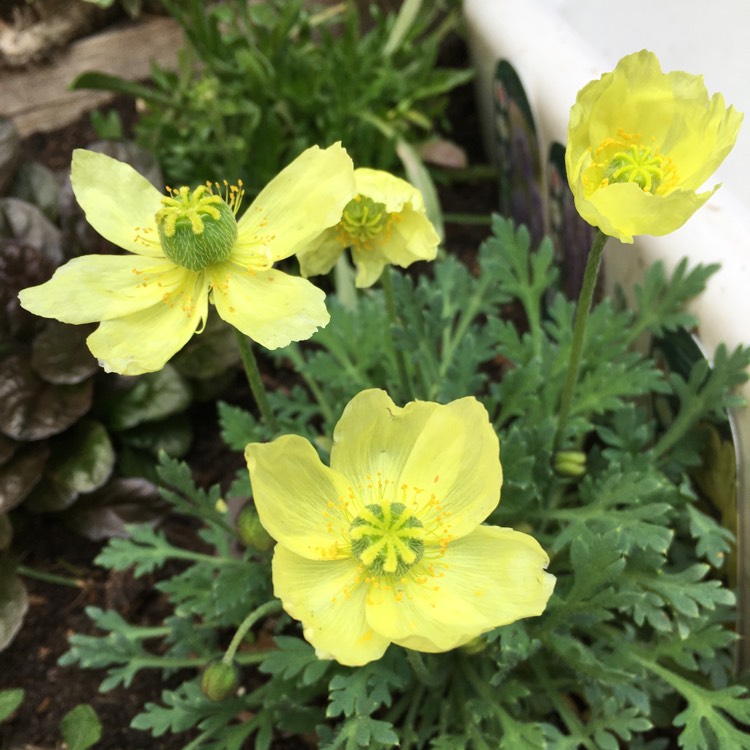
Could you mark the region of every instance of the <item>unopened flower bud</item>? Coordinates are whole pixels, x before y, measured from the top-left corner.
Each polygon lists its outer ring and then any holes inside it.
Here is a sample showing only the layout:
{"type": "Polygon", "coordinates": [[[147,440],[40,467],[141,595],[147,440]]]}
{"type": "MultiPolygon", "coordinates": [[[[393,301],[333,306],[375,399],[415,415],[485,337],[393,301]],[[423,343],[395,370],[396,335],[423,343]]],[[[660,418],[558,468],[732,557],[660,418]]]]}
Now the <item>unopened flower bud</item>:
{"type": "Polygon", "coordinates": [[[240,674],[240,668],[234,663],[228,664],[219,659],[210,663],[203,672],[200,685],[201,691],[206,697],[213,701],[219,701],[223,700],[233,693],[237,688],[239,684],[240,674]]]}
{"type": "Polygon", "coordinates": [[[557,451],[553,457],[553,470],[560,476],[565,477],[578,478],[582,476],[586,473],[587,468],[586,464],[587,458],[585,453],[578,451],[557,451]]]}
{"type": "Polygon", "coordinates": [[[462,646],[461,649],[465,654],[474,655],[480,653],[486,649],[487,645],[487,640],[482,636],[478,636],[473,639],[462,646]]]}
{"type": "Polygon", "coordinates": [[[236,527],[238,535],[243,544],[247,546],[251,546],[260,551],[266,551],[274,544],[274,540],[268,533],[263,526],[253,505],[248,504],[244,506],[238,515],[236,521],[236,527]]]}

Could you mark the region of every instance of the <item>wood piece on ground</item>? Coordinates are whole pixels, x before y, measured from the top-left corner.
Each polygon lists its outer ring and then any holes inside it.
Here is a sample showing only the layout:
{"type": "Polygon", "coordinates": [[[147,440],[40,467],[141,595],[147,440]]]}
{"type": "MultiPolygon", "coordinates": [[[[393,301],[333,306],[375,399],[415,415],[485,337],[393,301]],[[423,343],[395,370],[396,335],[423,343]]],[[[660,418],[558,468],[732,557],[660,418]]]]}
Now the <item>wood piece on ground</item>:
{"type": "Polygon", "coordinates": [[[111,93],[97,91],[68,91],[71,81],[83,72],[96,71],[134,80],[148,79],[152,60],[164,67],[177,67],[177,51],[185,45],[180,28],[173,18],[155,16],[149,17],[144,16],[137,21],[77,41],[55,59],[54,63],[41,65],[27,71],[0,73],[0,116],[11,118],[22,137],[34,132],[56,130],[76,120],[83,112],[102,106],[112,99],[111,93]]]}

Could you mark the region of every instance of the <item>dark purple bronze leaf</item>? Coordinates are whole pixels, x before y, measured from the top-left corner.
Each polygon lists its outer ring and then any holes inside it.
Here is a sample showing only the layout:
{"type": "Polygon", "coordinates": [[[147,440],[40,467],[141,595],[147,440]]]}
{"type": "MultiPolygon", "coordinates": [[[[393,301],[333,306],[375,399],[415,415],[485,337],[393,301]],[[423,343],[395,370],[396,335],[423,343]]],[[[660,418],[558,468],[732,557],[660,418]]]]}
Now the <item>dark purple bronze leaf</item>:
{"type": "Polygon", "coordinates": [[[91,354],[86,344],[86,338],[94,329],[94,325],[78,326],[67,325],[51,319],[33,340],[31,350],[31,365],[35,372],[45,381],[57,384],[73,384],[82,382],[96,373],[99,369],[98,361],[91,354]]]}
{"type": "Polygon", "coordinates": [[[15,352],[0,359],[0,432],[11,438],[22,441],[39,440],[64,431],[88,411],[92,403],[93,383],[91,379],[78,384],[66,385],[57,385],[46,383],[33,370],[23,352],[15,352]]]}
{"type": "Polygon", "coordinates": [[[157,487],[145,479],[137,478],[117,478],[109,482],[102,488],[93,493],[81,497],[72,509],[65,514],[66,523],[76,531],[90,539],[96,541],[116,536],[127,536],[126,526],[131,524],[156,522],[166,514],[167,508],[160,498],[157,487]]]}
{"type": "Polygon", "coordinates": [[[0,467],[0,512],[7,512],[18,505],[31,493],[42,477],[49,454],[49,446],[45,443],[34,443],[22,447],[13,455],[12,459],[0,467]]]}

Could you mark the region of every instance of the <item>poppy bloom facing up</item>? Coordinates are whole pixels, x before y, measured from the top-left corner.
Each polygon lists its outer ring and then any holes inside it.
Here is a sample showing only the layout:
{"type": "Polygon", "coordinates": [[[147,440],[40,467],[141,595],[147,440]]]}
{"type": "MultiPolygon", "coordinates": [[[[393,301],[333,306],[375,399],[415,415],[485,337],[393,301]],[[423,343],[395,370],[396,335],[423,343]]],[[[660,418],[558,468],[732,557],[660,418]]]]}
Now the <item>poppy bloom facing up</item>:
{"type": "Polygon", "coordinates": [[[274,590],[288,613],[302,622],[304,635],[322,658],[331,658],[353,667],[381,658],[390,643],[425,652],[442,652],[461,646],[488,630],[543,612],[556,579],[544,571],[549,559],[535,539],[513,529],[481,525],[499,501],[502,478],[498,440],[484,407],[471,396],[444,405],[417,401],[399,409],[383,390],[362,391],[350,401],[335,429],[330,469],[321,462],[314,447],[302,437],[287,435],[266,444],[248,444],[246,454],[256,507],[261,521],[276,542],[273,561],[274,590]]]}

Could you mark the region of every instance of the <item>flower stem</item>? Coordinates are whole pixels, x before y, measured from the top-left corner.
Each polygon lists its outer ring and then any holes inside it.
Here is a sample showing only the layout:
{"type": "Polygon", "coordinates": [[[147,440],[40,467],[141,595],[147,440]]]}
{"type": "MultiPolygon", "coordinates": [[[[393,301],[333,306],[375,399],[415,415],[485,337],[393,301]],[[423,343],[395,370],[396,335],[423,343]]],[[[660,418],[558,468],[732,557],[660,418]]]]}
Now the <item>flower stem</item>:
{"type": "Polygon", "coordinates": [[[305,372],[305,358],[297,344],[291,343],[287,349],[287,354],[298,372],[306,383],[320,407],[322,413],[324,418],[329,424],[333,424],[335,420],[335,416],[334,411],[316,379],[305,372]]]}
{"type": "Polygon", "coordinates": [[[23,565],[16,566],[16,573],[26,577],[50,583],[81,589],[85,588],[85,582],[79,579],[76,579],[61,575],[43,572],[23,565]]]}
{"type": "Polygon", "coordinates": [[[258,408],[265,423],[273,435],[278,434],[279,430],[277,421],[268,401],[267,395],[261,378],[256,359],[253,352],[249,338],[235,328],[236,337],[246,376],[258,408]]]}
{"type": "Polygon", "coordinates": [[[381,277],[385,305],[391,333],[390,342],[394,356],[400,381],[405,394],[414,400],[415,396],[413,384],[408,374],[403,351],[398,349],[393,338],[393,330],[399,326],[394,297],[390,267],[386,267],[381,277]]]}
{"type": "Polygon", "coordinates": [[[559,449],[563,441],[566,424],[571,409],[573,393],[576,383],[582,354],[587,322],[591,307],[603,251],[608,237],[600,230],[596,231],[587,260],[582,286],[577,305],[570,356],[566,380],[563,388],[558,416],[557,428],[553,443],[553,453],[559,449]]]}
{"type": "Polygon", "coordinates": [[[405,649],[407,659],[417,679],[424,685],[429,688],[433,688],[437,687],[443,683],[443,677],[432,673],[428,670],[420,653],[409,649],[405,649]]]}
{"type": "Polygon", "coordinates": [[[236,651],[250,628],[259,620],[267,615],[272,614],[281,610],[281,601],[274,599],[262,605],[251,612],[240,625],[234,635],[222,659],[225,664],[232,664],[236,651]]]}
{"type": "Polygon", "coordinates": [[[443,213],[443,219],[445,223],[464,225],[469,226],[491,226],[492,220],[490,216],[483,214],[457,213],[443,213]]]}

